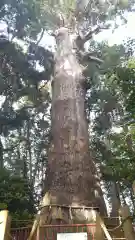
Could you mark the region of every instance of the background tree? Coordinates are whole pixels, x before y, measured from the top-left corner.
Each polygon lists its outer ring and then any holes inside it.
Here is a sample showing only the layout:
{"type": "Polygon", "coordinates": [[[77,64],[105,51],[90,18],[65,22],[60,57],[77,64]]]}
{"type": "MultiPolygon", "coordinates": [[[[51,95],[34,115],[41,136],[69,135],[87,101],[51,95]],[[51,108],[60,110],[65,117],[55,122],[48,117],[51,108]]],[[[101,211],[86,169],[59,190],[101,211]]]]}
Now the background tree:
{"type": "MultiPolygon", "coordinates": [[[[132,181],[132,169],[134,173],[134,166],[131,167],[130,161],[133,163],[132,159],[133,153],[131,128],[130,123],[132,120],[130,116],[130,112],[127,111],[127,107],[128,97],[124,92],[122,88],[124,87],[123,83],[124,82],[120,80],[122,76],[120,72],[122,73],[122,68],[125,73],[125,66],[128,65],[128,59],[132,59],[133,48],[131,47],[130,42],[131,42],[133,47],[133,40],[131,41],[127,41],[124,48],[121,46],[116,46],[110,47],[107,51],[107,53],[109,49],[109,54],[111,61],[110,67],[108,72],[108,54],[103,51],[107,57],[107,71],[102,69],[101,70],[100,80],[96,82],[98,82],[98,87],[94,88],[93,93],[88,100],[91,104],[91,111],[93,115],[93,119],[92,123],[93,129],[93,136],[92,141],[98,164],[100,164],[108,194],[107,198],[112,198],[112,193],[114,198],[114,186],[111,194],[111,190],[112,182],[115,186],[115,189],[117,197],[118,198],[114,200],[117,202],[117,209],[115,203],[115,209],[113,209],[113,212],[119,208],[119,204],[124,202],[126,198],[128,202],[132,202],[129,206],[133,205],[132,181]],[[110,54],[110,50],[114,50],[112,52],[113,56],[110,54]],[[112,59],[115,59],[114,64],[113,63],[112,59]],[[126,167],[128,164],[129,168],[126,167]]],[[[130,85],[130,81],[128,78],[134,79],[134,76],[129,74],[128,76],[124,74],[127,83],[130,85]]],[[[102,67],[104,68],[106,64],[105,60],[102,67]]],[[[118,216],[118,210],[117,213],[118,216]]]]}
{"type": "Polygon", "coordinates": [[[28,219],[32,217],[35,211],[35,208],[38,203],[41,194],[45,176],[46,152],[43,148],[48,142],[49,124],[47,116],[44,119],[45,113],[48,109],[50,99],[48,89],[46,84],[53,69],[53,57],[52,53],[38,45],[42,37],[41,16],[39,20],[37,16],[39,8],[35,1],[30,3],[27,1],[5,1],[0,3],[0,18],[1,22],[0,43],[0,93],[2,101],[0,111],[0,167],[2,183],[1,182],[0,207],[3,208],[8,208],[13,216],[13,221],[19,219],[28,219]],[[40,71],[36,69],[36,64],[43,68],[40,71]],[[41,32],[40,40],[37,34],[41,32]],[[42,176],[41,181],[37,181],[41,175],[42,176]],[[23,47],[21,47],[21,42],[23,39],[23,47]],[[23,50],[26,45],[26,51],[23,50]],[[8,186],[10,181],[11,187],[8,186]]]}

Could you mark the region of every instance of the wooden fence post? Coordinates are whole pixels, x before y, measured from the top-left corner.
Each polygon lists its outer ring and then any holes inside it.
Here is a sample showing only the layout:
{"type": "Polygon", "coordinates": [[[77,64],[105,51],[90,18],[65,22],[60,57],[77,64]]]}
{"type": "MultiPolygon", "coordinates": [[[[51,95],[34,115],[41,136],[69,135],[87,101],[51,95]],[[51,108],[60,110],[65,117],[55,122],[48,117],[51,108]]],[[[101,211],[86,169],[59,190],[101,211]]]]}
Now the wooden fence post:
{"type": "Polygon", "coordinates": [[[132,186],[134,194],[135,197],[135,181],[134,181],[132,186]]]}
{"type": "Polygon", "coordinates": [[[104,234],[106,236],[107,240],[112,240],[112,237],[111,237],[109,232],[108,231],[106,226],[104,222],[100,216],[98,212],[97,214],[97,218],[98,224],[97,228],[100,224],[100,230],[96,233],[98,233],[98,238],[95,239],[99,240],[102,239],[100,240],[104,239],[104,234]],[[102,229],[102,233],[101,231],[102,229]]]}
{"type": "Polygon", "coordinates": [[[34,239],[34,237],[39,226],[40,218],[40,216],[41,215],[37,214],[35,220],[34,221],[34,225],[33,223],[32,229],[28,238],[28,240],[30,240],[34,239]]]}
{"type": "Polygon", "coordinates": [[[121,218],[122,216],[123,225],[123,229],[126,240],[135,240],[135,234],[133,228],[131,217],[129,208],[126,204],[125,206],[121,207],[119,211],[121,218]]]}
{"type": "Polygon", "coordinates": [[[9,239],[10,231],[10,218],[8,214],[8,211],[6,210],[2,210],[4,211],[0,211],[0,240],[7,240],[9,239]]]}
{"type": "Polygon", "coordinates": [[[95,239],[98,240],[104,240],[104,234],[103,230],[101,226],[100,218],[98,213],[96,213],[96,228],[95,239]]]}

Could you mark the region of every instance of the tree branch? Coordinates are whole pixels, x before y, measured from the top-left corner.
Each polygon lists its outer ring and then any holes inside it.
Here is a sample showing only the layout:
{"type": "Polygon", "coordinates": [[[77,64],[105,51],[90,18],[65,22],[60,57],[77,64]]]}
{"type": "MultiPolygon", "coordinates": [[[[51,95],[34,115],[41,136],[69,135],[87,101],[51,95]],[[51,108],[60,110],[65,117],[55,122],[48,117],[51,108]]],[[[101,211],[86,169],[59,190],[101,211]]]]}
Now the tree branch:
{"type": "Polygon", "coordinates": [[[13,151],[16,147],[20,146],[18,145],[24,141],[26,142],[28,140],[23,139],[19,139],[17,144],[15,144],[15,145],[8,148],[3,148],[3,152],[6,153],[4,152],[13,151]]]}
{"type": "Polygon", "coordinates": [[[92,53],[84,53],[80,51],[79,53],[80,57],[79,55],[80,59],[80,60],[87,61],[85,62],[93,61],[99,64],[103,64],[101,63],[105,62],[101,59],[97,57],[92,55],[92,53]]]}
{"type": "Polygon", "coordinates": [[[13,151],[19,144],[16,144],[16,145],[9,148],[3,149],[3,152],[13,151]]]}
{"type": "MultiPolygon", "coordinates": [[[[82,39],[83,43],[83,44],[92,38],[93,34],[97,34],[101,31],[101,27],[99,26],[98,26],[93,30],[89,31],[87,35],[82,39]]],[[[103,29],[103,28],[102,27],[102,29],[103,29]]]]}
{"type": "Polygon", "coordinates": [[[97,57],[93,56],[90,56],[88,57],[89,61],[93,61],[99,64],[102,64],[103,62],[103,60],[102,60],[97,57]]]}
{"type": "Polygon", "coordinates": [[[76,44],[79,49],[82,49],[85,43],[90,40],[93,36],[93,34],[98,34],[101,30],[105,30],[109,28],[110,25],[105,25],[107,26],[97,26],[94,30],[90,30],[84,37],[82,37],[79,35],[76,39],[76,44]]]}
{"type": "Polygon", "coordinates": [[[36,43],[37,47],[38,46],[42,39],[44,35],[45,31],[45,29],[43,27],[40,37],[36,43]]]}

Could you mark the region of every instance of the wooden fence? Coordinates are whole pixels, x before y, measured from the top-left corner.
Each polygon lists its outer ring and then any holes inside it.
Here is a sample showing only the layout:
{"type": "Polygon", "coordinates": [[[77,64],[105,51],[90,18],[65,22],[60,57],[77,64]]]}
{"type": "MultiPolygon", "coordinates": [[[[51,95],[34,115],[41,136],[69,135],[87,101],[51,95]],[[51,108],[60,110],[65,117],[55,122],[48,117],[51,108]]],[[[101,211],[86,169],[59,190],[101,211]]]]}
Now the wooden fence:
{"type": "MultiPolygon", "coordinates": [[[[58,233],[71,233],[86,232],[87,234],[87,239],[90,240],[101,240],[105,239],[109,240],[116,239],[135,240],[135,227],[133,224],[133,219],[130,213],[129,207],[126,204],[125,206],[121,206],[120,209],[119,213],[121,218],[121,223],[117,226],[112,229],[109,229],[106,227],[108,224],[104,218],[104,221],[94,209],[93,212],[95,215],[95,222],[88,224],[78,224],[54,225],[50,225],[40,226],[38,221],[40,217],[39,215],[33,225],[33,227],[27,227],[15,229],[10,229],[10,225],[11,221],[9,214],[7,210],[1,211],[0,212],[0,240],[10,240],[8,239],[17,240],[42,240],[40,239],[52,240],[56,239],[57,232],[58,233]],[[40,235],[41,231],[44,234],[40,235]]],[[[133,184],[133,189],[135,195],[135,181],[133,184]]]]}

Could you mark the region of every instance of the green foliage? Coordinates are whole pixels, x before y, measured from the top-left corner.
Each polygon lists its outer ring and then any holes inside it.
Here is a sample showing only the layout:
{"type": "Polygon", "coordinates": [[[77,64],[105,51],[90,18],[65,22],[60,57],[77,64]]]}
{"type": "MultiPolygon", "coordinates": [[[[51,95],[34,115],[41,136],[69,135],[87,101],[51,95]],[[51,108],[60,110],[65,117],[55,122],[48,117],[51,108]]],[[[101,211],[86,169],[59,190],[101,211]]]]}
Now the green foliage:
{"type": "Polygon", "coordinates": [[[128,112],[130,119],[129,121],[134,122],[135,114],[135,59],[133,58],[130,59],[130,60],[126,62],[125,66],[117,69],[118,83],[120,86],[122,90],[123,94],[125,98],[125,103],[126,111],[128,112]]]}
{"type": "MultiPolygon", "coordinates": [[[[35,211],[34,206],[33,198],[31,198],[31,191],[28,181],[27,183],[27,179],[24,179],[19,176],[15,176],[9,171],[2,169],[4,170],[0,170],[0,208],[1,210],[6,209],[8,209],[13,219],[13,223],[18,220],[22,219],[27,220],[25,219],[29,220],[32,218],[35,211]]],[[[19,225],[19,223],[15,223],[17,224],[13,224],[15,228],[15,226],[19,225]]]]}
{"type": "Polygon", "coordinates": [[[35,0],[21,0],[23,1],[17,0],[11,0],[9,1],[7,0],[2,3],[1,3],[0,19],[6,21],[8,25],[8,31],[14,36],[12,37],[17,37],[23,39],[27,37],[34,38],[34,39],[37,38],[37,34],[40,33],[42,27],[44,22],[42,19],[42,17],[40,14],[41,11],[39,1],[35,0]],[[40,15],[40,19],[39,17],[40,15]]]}
{"type": "MultiPolygon", "coordinates": [[[[98,25],[106,25],[107,20],[108,21],[115,21],[116,16],[120,17],[122,22],[125,23],[126,19],[124,15],[124,10],[131,11],[133,6],[135,2],[134,0],[129,1],[125,0],[117,1],[101,1],[77,0],[45,0],[40,0],[39,2],[41,14],[41,16],[44,16],[45,25],[46,29],[53,30],[57,29],[59,26],[63,26],[64,25],[68,27],[73,30],[77,29],[83,33],[83,34],[88,32],[87,31],[92,27],[98,25]]],[[[116,23],[115,26],[116,28],[116,23]]]]}
{"type": "Polygon", "coordinates": [[[38,45],[38,35],[45,26],[44,16],[42,19],[41,10],[41,6],[38,1],[32,0],[31,1],[19,0],[11,1],[0,1],[0,20],[7,24],[7,33],[4,32],[4,39],[0,33],[0,96],[3,97],[3,102],[0,109],[0,167],[0,205],[1,209],[8,209],[13,218],[13,226],[25,225],[26,223],[21,223],[16,220],[27,220],[32,219],[35,212],[35,207],[41,197],[41,193],[43,186],[45,176],[45,172],[47,152],[43,148],[48,145],[48,140],[50,124],[48,120],[48,116],[46,121],[44,118],[47,113],[50,100],[49,92],[47,86],[48,81],[53,71],[54,62],[52,53],[44,48],[38,45]],[[36,69],[36,63],[41,67],[40,71],[36,69]],[[23,40],[23,47],[20,47],[20,40],[23,40]],[[44,86],[39,87],[44,79],[44,86]],[[26,49],[24,52],[24,46],[26,49]]]}
{"type": "Polygon", "coordinates": [[[119,186],[120,191],[119,193],[122,202],[126,197],[130,206],[134,207],[134,199],[131,186],[134,179],[135,171],[135,167],[134,148],[135,144],[134,131],[134,94],[134,81],[135,77],[134,72],[135,67],[134,62],[134,58],[132,55],[134,51],[134,41],[129,41],[123,46],[114,46],[110,47],[105,44],[100,44],[102,45],[95,44],[95,51],[105,60],[100,69],[96,68],[95,70],[97,73],[95,79],[95,73],[91,75],[91,69],[89,68],[91,78],[88,77],[90,89],[87,94],[87,105],[90,121],[91,137],[90,142],[93,153],[101,170],[103,179],[105,183],[108,200],[111,196],[111,182],[116,182],[119,186]]]}

